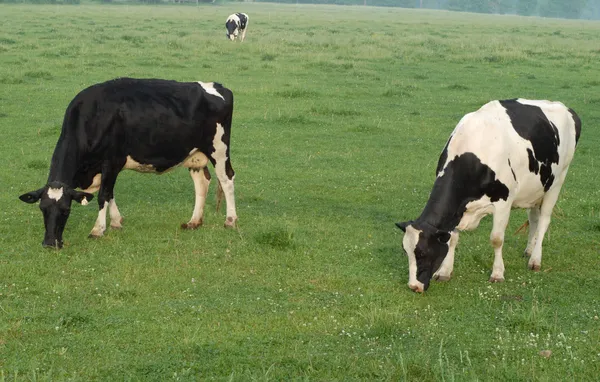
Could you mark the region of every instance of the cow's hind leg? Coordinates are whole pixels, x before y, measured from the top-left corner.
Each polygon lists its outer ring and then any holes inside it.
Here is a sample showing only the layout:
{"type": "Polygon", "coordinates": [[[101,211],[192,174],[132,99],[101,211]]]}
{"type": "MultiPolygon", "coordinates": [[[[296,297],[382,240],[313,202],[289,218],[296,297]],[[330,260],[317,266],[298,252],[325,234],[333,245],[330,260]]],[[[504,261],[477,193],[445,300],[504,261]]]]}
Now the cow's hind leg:
{"type": "Polygon", "coordinates": [[[225,227],[235,227],[237,219],[234,191],[234,181],[235,173],[231,165],[229,154],[229,147],[225,142],[229,143],[229,137],[224,137],[225,133],[223,127],[220,123],[217,123],[217,130],[213,142],[214,152],[211,154],[212,162],[215,168],[215,172],[222,189],[225,196],[227,211],[227,215],[225,223],[225,227]]]}
{"type": "Polygon", "coordinates": [[[123,218],[117,206],[114,196],[110,200],[108,205],[111,222],[110,224],[111,228],[116,229],[121,229],[122,227],[123,218]]]}
{"type": "Polygon", "coordinates": [[[558,199],[561,187],[557,185],[557,187],[550,189],[544,196],[540,209],[540,214],[537,227],[537,232],[535,236],[536,238],[532,253],[528,263],[528,268],[535,271],[539,271],[541,268],[542,252],[542,245],[544,237],[550,223],[553,209],[558,199]]]}
{"type": "Polygon", "coordinates": [[[511,208],[511,203],[508,202],[496,203],[493,218],[493,228],[490,237],[490,241],[494,249],[494,260],[492,272],[489,281],[492,282],[500,282],[504,281],[504,273],[505,269],[502,256],[502,250],[505,232],[509,220],[511,208]]]}
{"type": "Polygon", "coordinates": [[[237,219],[234,191],[234,180],[235,176],[229,160],[227,159],[225,167],[228,169],[225,171],[219,171],[218,162],[215,166],[215,171],[219,182],[222,188],[225,198],[226,203],[227,215],[225,223],[225,227],[235,227],[237,219]]]}
{"type": "Polygon", "coordinates": [[[537,237],[539,217],[540,217],[540,207],[536,206],[528,209],[528,215],[529,229],[527,246],[524,252],[524,256],[530,257],[534,248],[537,237]]]}
{"type": "Polygon", "coordinates": [[[193,214],[189,222],[181,225],[182,229],[194,229],[202,225],[203,223],[204,208],[211,178],[210,174],[207,168],[205,167],[202,169],[190,168],[190,174],[194,183],[195,191],[195,204],[193,214]]]}

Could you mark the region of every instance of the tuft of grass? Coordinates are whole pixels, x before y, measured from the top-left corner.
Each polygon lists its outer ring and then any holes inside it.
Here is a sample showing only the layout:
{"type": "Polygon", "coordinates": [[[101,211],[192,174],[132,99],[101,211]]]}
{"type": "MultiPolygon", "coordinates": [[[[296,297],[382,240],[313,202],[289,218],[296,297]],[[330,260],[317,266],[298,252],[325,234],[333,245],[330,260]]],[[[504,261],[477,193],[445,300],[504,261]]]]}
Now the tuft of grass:
{"type": "Polygon", "coordinates": [[[12,45],[17,43],[17,40],[9,38],[4,37],[0,37],[0,44],[7,45],[12,45]]]}
{"type": "Polygon", "coordinates": [[[295,89],[284,90],[275,92],[276,96],[284,98],[296,99],[309,98],[315,98],[319,95],[316,91],[308,89],[300,88],[293,88],[295,89]]]}
{"type": "Polygon", "coordinates": [[[131,43],[134,45],[138,46],[143,44],[146,39],[145,37],[136,35],[131,35],[127,34],[121,36],[121,40],[131,43]]]}
{"type": "Polygon", "coordinates": [[[447,89],[452,90],[465,91],[469,90],[469,87],[466,86],[461,84],[451,84],[446,87],[447,89]]]}
{"type": "Polygon", "coordinates": [[[53,79],[53,75],[48,71],[44,70],[32,70],[34,71],[29,71],[25,72],[23,76],[28,78],[35,79],[40,79],[49,80],[53,79]]]}
{"type": "Polygon", "coordinates": [[[27,163],[27,167],[31,169],[38,170],[47,170],[49,165],[47,161],[39,160],[40,159],[36,160],[32,160],[27,163]]]}
{"type": "Polygon", "coordinates": [[[276,55],[272,54],[270,54],[266,53],[262,55],[261,58],[262,61],[274,61],[276,59],[276,55]]]}
{"type": "Polygon", "coordinates": [[[255,240],[258,244],[271,247],[280,250],[293,249],[296,245],[294,241],[293,233],[288,230],[284,228],[272,228],[272,229],[260,232],[255,236],[255,240]]]}

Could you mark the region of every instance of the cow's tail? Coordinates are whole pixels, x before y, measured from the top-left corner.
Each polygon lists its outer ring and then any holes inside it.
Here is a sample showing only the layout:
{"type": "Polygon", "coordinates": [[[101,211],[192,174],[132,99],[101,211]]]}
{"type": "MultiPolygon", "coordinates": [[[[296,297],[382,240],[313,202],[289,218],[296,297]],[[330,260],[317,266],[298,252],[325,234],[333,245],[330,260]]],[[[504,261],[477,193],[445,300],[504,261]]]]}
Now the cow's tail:
{"type": "Polygon", "coordinates": [[[220,182],[218,181],[217,180],[217,184],[216,201],[216,211],[219,212],[220,208],[224,195],[224,193],[220,182]]]}

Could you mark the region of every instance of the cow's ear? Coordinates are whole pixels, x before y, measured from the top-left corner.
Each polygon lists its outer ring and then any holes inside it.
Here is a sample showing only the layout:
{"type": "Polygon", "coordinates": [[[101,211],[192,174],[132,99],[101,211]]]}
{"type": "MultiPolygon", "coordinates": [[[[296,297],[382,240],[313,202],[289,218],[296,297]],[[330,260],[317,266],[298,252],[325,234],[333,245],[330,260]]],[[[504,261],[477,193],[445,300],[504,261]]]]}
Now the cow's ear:
{"type": "Polygon", "coordinates": [[[397,227],[401,229],[404,232],[406,232],[406,227],[412,224],[414,222],[412,221],[407,221],[405,222],[399,222],[395,223],[397,227]]]}
{"type": "Polygon", "coordinates": [[[93,198],[93,194],[81,191],[74,191],[74,189],[71,193],[72,199],[83,205],[87,205],[93,198]]]}
{"type": "Polygon", "coordinates": [[[19,199],[24,202],[32,204],[33,203],[37,202],[40,198],[45,188],[41,188],[41,189],[27,193],[23,194],[24,195],[19,196],[19,199]]]}
{"type": "Polygon", "coordinates": [[[439,231],[439,229],[436,233],[436,237],[438,241],[439,242],[443,244],[447,244],[449,241],[451,237],[451,233],[449,232],[443,231],[439,231]]]}

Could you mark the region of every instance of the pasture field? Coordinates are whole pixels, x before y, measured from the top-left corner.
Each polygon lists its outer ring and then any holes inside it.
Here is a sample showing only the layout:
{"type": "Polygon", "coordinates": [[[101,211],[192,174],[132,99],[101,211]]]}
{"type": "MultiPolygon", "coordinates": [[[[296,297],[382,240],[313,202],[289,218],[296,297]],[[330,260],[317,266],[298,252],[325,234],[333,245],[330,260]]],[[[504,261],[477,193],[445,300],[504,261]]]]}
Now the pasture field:
{"type": "Polygon", "coordinates": [[[0,381],[43,380],[300,380],[519,381],[596,380],[600,374],[600,185],[597,163],[600,140],[600,23],[383,8],[251,4],[223,6],[33,5],[0,5],[0,159],[0,381]],[[184,168],[160,176],[122,172],[114,192],[125,220],[123,231],[109,230],[99,241],[86,238],[97,216],[97,203],[74,207],[64,235],[64,250],[42,250],[43,222],[38,208],[18,201],[19,195],[45,185],[51,155],[60,131],[64,110],[76,93],[92,84],[121,76],[217,81],[232,89],[236,98],[232,134],[232,163],[235,170],[239,229],[224,230],[225,211],[215,212],[213,179],[203,228],[191,232],[178,227],[190,218],[194,202],[193,183],[184,168]],[[433,283],[424,296],[409,291],[407,263],[394,222],[416,218],[427,200],[439,154],[459,118],[490,100],[516,97],[559,100],[577,111],[583,122],[582,136],[546,239],[541,273],[528,272],[523,254],[527,234],[513,234],[526,218],[525,211],[514,210],[504,248],[506,283],[488,284],[494,254],[489,242],[490,218],[484,220],[477,231],[462,234],[452,281],[433,283]],[[224,23],[228,14],[241,11],[251,15],[246,43],[226,41],[224,23]]]}

